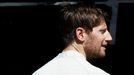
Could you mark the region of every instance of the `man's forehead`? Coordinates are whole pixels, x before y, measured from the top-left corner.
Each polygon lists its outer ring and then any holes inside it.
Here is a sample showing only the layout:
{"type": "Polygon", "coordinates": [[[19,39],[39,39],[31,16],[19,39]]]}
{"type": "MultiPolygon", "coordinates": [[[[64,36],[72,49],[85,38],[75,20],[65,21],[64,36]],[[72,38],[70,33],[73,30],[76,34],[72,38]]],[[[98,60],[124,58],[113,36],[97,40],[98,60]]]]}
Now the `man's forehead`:
{"type": "Polygon", "coordinates": [[[98,26],[105,28],[107,28],[106,21],[105,20],[101,20],[100,25],[98,26]]]}
{"type": "Polygon", "coordinates": [[[107,26],[105,21],[104,21],[100,23],[101,24],[93,28],[93,29],[97,29],[95,28],[100,29],[107,29],[107,26]]]}

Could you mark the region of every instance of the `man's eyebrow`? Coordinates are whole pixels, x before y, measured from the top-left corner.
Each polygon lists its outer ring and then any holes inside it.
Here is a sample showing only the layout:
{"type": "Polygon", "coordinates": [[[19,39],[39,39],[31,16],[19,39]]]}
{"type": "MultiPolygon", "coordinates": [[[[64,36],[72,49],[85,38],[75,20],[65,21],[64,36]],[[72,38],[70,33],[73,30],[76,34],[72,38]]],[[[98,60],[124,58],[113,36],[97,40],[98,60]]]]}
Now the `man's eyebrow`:
{"type": "Polygon", "coordinates": [[[107,30],[107,26],[103,27],[102,26],[101,30],[107,30]]]}
{"type": "Polygon", "coordinates": [[[107,25],[104,25],[104,29],[107,29],[108,28],[107,25]]]}

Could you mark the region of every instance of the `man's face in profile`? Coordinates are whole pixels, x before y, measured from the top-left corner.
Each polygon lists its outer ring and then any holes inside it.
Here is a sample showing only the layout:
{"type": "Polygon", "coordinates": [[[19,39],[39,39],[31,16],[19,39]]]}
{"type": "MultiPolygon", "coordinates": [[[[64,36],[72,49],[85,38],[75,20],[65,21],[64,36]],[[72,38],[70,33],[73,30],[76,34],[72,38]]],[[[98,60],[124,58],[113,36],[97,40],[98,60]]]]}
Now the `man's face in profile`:
{"type": "Polygon", "coordinates": [[[89,58],[93,58],[104,57],[105,56],[105,52],[107,44],[111,41],[112,41],[112,38],[108,30],[107,31],[107,26],[105,20],[101,20],[100,25],[97,26],[92,29],[94,30],[86,35],[88,36],[84,39],[86,39],[84,42],[84,49],[86,53],[88,59],[89,56],[89,58]]]}

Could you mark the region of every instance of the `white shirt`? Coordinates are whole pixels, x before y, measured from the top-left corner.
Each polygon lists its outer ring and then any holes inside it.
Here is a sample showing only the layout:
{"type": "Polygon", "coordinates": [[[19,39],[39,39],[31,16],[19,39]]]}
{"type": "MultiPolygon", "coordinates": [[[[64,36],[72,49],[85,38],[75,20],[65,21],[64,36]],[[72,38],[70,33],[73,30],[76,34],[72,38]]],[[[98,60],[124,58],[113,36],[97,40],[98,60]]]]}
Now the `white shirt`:
{"type": "Polygon", "coordinates": [[[32,74],[33,75],[111,75],[107,73],[101,69],[90,64],[83,55],[77,52],[78,51],[68,50],[70,51],[63,52],[58,55],[53,59],[39,69],[32,74]]]}

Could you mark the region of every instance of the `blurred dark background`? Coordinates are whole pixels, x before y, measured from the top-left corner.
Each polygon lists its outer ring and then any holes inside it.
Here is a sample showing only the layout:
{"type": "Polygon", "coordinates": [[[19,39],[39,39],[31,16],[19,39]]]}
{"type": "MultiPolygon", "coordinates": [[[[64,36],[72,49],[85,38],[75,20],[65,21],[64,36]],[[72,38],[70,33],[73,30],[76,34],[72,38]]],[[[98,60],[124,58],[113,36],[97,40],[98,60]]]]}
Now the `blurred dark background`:
{"type": "MultiPolygon", "coordinates": [[[[6,0],[1,0],[0,3],[0,24],[2,32],[2,47],[4,48],[0,49],[5,53],[1,56],[5,58],[4,59],[6,65],[6,70],[8,74],[17,75],[30,75],[36,70],[42,66],[47,62],[57,55],[63,49],[63,45],[61,40],[60,31],[58,30],[59,20],[58,15],[59,17],[59,13],[58,13],[62,6],[58,5],[52,5],[56,2],[61,1],[63,0],[51,1],[47,0],[17,0],[11,1],[13,2],[6,0]],[[10,4],[12,2],[23,3],[24,1],[24,4],[18,4],[20,5],[14,4],[10,4]],[[27,2],[31,2],[34,4],[27,4],[27,2]],[[6,3],[4,2],[8,2],[9,4],[4,4],[6,3]]],[[[91,61],[91,63],[103,69],[113,75],[118,75],[123,73],[127,73],[127,75],[131,74],[132,72],[130,68],[134,68],[132,66],[133,52],[132,53],[133,47],[132,45],[133,41],[133,24],[134,10],[133,12],[134,7],[134,3],[132,2],[121,2],[119,3],[118,4],[118,12],[116,16],[117,16],[116,29],[112,31],[116,31],[115,40],[114,38],[115,42],[114,43],[109,45],[106,50],[107,54],[105,58],[97,59],[93,61],[91,61]]],[[[102,3],[97,5],[99,6],[105,10],[107,10],[110,16],[111,16],[111,12],[112,8],[103,4],[104,3],[109,0],[97,0],[93,1],[94,0],[90,1],[94,3],[96,2],[94,1],[102,3]]],[[[79,0],[71,0],[76,2],[79,0]]],[[[117,0],[120,1],[122,0],[117,0]]]]}

